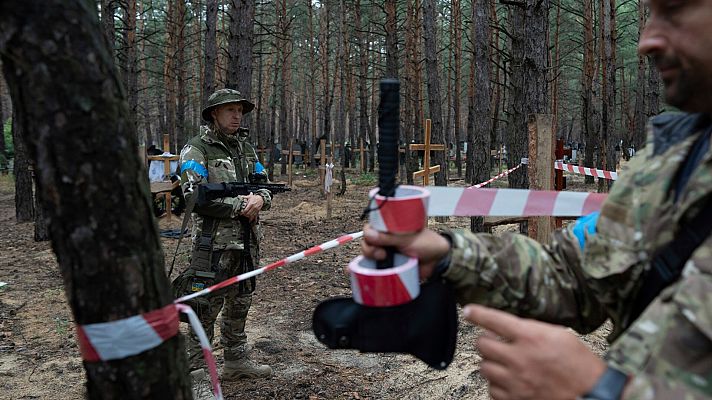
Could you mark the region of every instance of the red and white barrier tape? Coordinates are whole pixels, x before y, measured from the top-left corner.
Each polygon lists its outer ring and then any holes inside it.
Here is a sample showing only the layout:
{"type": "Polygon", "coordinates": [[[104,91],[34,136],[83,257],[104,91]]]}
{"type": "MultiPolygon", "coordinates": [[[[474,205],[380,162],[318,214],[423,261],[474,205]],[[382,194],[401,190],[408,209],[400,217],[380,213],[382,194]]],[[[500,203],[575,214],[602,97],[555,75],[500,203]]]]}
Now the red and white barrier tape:
{"type": "Polygon", "coordinates": [[[492,178],[484,182],[472,186],[469,188],[480,188],[492,182],[508,175],[519,168],[524,164],[520,163],[520,164],[508,170],[503,172],[492,178]]]}
{"type": "Polygon", "coordinates": [[[83,359],[88,362],[109,361],[124,358],[145,352],[158,346],[178,333],[179,325],[178,311],[186,313],[193,328],[200,340],[206,362],[210,374],[215,396],[217,400],[223,399],[218,379],[217,368],[208,339],[198,318],[189,306],[181,304],[169,304],[162,308],[142,314],[114,321],[76,326],[80,350],[83,359]]]}
{"type": "Polygon", "coordinates": [[[431,192],[428,211],[428,216],[581,216],[600,209],[607,195],[597,193],[553,191],[538,191],[522,189],[478,189],[430,186],[426,188],[431,192]]]}
{"type": "Polygon", "coordinates": [[[617,172],[608,171],[592,168],[578,166],[564,163],[560,161],[556,161],[554,166],[556,170],[557,169],[580,174],[584,174],[590,176],[612,180],[617,180],[618,177],[617,172]]]}
{"type": "Polygon", "coordinates": [[[160,309],[123,319],[107,322],[83,325],[78,325],[77,329],[80,351],[83,359],[89,362],[106,361],[124,358],[138,354],[156,347],[178,333],[179,321],[176,308],[172,303],[160,309]]]}
{"type": "Polygon", "coordinates": [[[212,351],[210,342],[197,316],[190,306],[182,304],[175,304],[176,308],[187,315],[191,325],[199,339],[206,364],[207,365],[214,393],[216,400],[223,400],[223,396],[217,373],[217,366],[212,351]]]}
{"type": "Polygon", "coordinates": [[[304,251],[297,253],[261,268],[233,277],[226,279],[226,280],[202,290],[179,298],[174,301],[176,303],[184,302],[193,298],[198,297],[225,287],[261,274],[267,271],[275,269],[300,260],[306,257],[350,242],[363,236],[363,230],[359,232],[348,234],[335,239],[310,248],[304,251]]]}

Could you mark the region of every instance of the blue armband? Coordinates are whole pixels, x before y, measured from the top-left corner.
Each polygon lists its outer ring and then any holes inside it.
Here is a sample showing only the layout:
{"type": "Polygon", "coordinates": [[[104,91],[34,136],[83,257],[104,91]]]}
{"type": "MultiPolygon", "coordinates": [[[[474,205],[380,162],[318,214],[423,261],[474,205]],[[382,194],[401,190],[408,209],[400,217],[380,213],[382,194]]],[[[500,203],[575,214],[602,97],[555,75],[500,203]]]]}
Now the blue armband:
{"type": "Polygon", "coordinates": [[[600,212],[597,211],[577,219],[573,227],[572,231],[575,237],[578,239],[581,250],[583,251],[585,247],[586,237],[586,233],[591,236],[596,234],[596,226],[597,222],[600,212]]]}
{"type": "Polygon", "coordinates": [[[188,170],[192,170],[202,177],[206,179],[208,178],[208,172],[206,168],[195,160],[189,160],[181,165],[181,173],[182,173],[188,170]]]}
{"type": "Polygon", "coordinates": [[[264,166],[258,161],[257,161],[255,165],[255,173],[263,173],[265,170],[264,166]]]}

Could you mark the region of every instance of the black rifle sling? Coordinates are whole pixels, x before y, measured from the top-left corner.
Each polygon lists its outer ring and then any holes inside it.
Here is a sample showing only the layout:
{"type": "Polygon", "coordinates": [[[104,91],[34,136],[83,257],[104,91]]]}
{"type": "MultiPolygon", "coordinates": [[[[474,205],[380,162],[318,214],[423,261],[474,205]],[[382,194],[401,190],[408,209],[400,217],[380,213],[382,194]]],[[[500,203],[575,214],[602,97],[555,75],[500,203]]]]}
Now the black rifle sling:
{"type": "Polygon", "coordinates": [[[710,198],[694,219],[694,223],[686,223],[681,226],[672,241],[657,252],[651,261],[649,269],[645,276],[639,292],[634,302],[632,311],[629,321],[634,321],[660,293],[666,287],[678,280],[686,263],[694,252],[709,236],[712,231],[712,198],[710,198]]]}
{"type": "Polygon", "coordinates": [[[178,242],[176,246],[172,260],[171,265],[168,276],[170,278],[171,275],[174,268],[175,259],[186,229],[189,220],[193,210],[197,201],[197,193],[193,193],[192,195],[188,197],[188,198],[184,212],[184,216],[179,236],[178,242]]]}
{"type": "MultiPolygon", "coordinates": [[[[252,260],[251,247],[251,239],[252,229],[250,221],[246,217],[240,216],[239,219],[243,233],[243,242],[244,248],[241,254],[240,265],[241,263],[241,273],[245,273],[254,270],[254,265],[252,260]]],[[[239,294],[245,294],[252,293],[256,286],[256,278],[252,276],[249,280],[250,283],[248,287],[247,281],[240,281],[238,285],[238,290],[239,294]]]]}

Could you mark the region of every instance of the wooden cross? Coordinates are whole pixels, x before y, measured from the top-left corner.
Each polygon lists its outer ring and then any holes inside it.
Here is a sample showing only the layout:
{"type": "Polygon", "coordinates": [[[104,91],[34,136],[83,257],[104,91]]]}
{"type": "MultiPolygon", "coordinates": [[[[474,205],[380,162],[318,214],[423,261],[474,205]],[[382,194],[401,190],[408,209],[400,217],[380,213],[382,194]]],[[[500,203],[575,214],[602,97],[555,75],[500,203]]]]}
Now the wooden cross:
{"type": "Polygon", "coordinates": [[[431,144],[431,120],[427,118],[425,129],[425,144],[411,144],[409,147],[410,150],[419,150],[424,151],[424,156],[423,169],[412,174],[414,180],[421,177],[423,178],[423,186],[429,185],[430,181],[429,176],[440,171],[441,165],[430,167],[430,151],[445,151],[445,144],[431,144]]]}
{"type": "Polygon", "coordinates": [[[292,186],[293,176],[293,156],[300,156],[303,154],[299,151],[293,151],[293,139],[289,139],[289,150],[282,150],[281,153],[283,155],[288,155],[288,186],[292,186]]]}
{"type": "Polygon", "coordinates": [[[355,152],[359,152],[360,154],[360,166],[362,171],[366,173],[365,157],[365,153],[368,151],[364,147],[363,139],[360,139],[360,147],[357,149],[352,150],[355,152]]]}
{"type": "MultiPolygon", "coordinates": [[[[171,220],[172,209],[171,198],[171,192],[179,185],[179,181],[172,182],[170,181],[158,182],[152,182],[150,185],[152,193],[159,195],[161,194],[165,196],[166,216],[170,224],[171,220]]],[[[171,171],[170,162],[179,160],[180,157],[176,155],[172,156],[164,156],[158,155],[156,156],[150,156],[146,158],[151,161],[157,160],[158,161],[163,161],[164,165],[164,175],[170,177],[171,171]]],[[[169,152],[170,145],[169,136],[168,134],[163,134],[163,146],[164,152],[169,152]]]]}

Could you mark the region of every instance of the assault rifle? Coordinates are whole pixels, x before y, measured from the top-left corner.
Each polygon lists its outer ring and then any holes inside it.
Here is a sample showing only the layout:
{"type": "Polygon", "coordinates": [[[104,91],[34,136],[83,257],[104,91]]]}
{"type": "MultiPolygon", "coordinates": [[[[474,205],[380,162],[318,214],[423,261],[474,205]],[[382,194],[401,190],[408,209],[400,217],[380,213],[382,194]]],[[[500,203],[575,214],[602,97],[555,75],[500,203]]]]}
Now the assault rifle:
{"type": "Polygon", "coordinates": [[[261,189],[266,189],[270,191],[272,195],[289,191],[292,189],[283,184],[257,183],[252,183],[225,182],[221,183],[198,184],[196,204],[201,205],[213,200],[226,197],[235,197],[239,195],[247,195],[261,189]]]}

